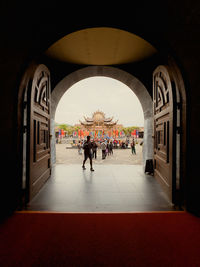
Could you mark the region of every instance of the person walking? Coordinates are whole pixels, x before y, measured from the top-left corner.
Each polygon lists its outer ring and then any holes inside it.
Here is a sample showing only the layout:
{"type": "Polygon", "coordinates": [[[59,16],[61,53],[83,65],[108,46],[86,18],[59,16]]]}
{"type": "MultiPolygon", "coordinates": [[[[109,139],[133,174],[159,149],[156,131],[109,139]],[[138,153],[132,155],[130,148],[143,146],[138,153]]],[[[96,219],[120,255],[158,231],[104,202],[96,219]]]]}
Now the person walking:
{"type": "Polygon", "coordinates": [[[95,141],[93,139],[92,146],[92,158],[95,158],[96,160],[97,156],[97,147],[98,147],[95,141]]]}
{"type": "Polygon", "coordinates": [[[134,137],[131,144],[132,154],[134,154],[132,153],[136,154],[135,145],[134,137]]]}
{"type": "Polygon", "coordinates": [[[94,170],[92,166],[92,145],[90,141],[90,136],[87,136],[87,139],[83,145],[84,153],[84,158],[82,167],[84,171],[86,169],[85,167],[85,163],[89,157],[90,163],[90,171],[94,171],[94,170]]]}
{"type": "Polygon", "coordinates": [[[106,144],[104,140],[101,144],[102,154],[102,159],[105,159],[106,157],[106,144]]]}

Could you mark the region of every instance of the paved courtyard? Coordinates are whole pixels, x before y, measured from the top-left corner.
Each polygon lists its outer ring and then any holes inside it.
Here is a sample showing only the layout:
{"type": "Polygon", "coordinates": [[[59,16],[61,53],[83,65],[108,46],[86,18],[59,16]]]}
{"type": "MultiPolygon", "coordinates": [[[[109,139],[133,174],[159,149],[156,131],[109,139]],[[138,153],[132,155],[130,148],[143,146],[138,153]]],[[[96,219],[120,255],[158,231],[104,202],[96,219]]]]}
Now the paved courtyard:
{"type": "Polygon", "coordinates": [[[86,170],[82,170],[82,165],[83,155],[79,155],[77,149],[67,148],[65,144],[56,144],[57,154],[57,163],[52,169],[52,175],[40,191],[29,204],[27,210],[39,210],[69,212],[111,212],[150,211],[173,210],[173,206],[167,199],[160,186],[153,176],[144,174],[142,163],[142,147],[139,145],[136,146],[137,155],[131,155],[131,149],[115,149],[113,155],[108,157],[104,160],[101,159],[101,150],[99,150],[97,158],[94,162],[94,172],[90,172],[89,160],[86,164],[86,170]]]}
{"type": "MultiPolygon", "coordinates": [[[[105,160],[102,160],[102,154],[101,149],[98,149],[97,155],[97,159],[95,160],[96,159],[93,160],[94,164],[94,168],[96,164],[103,164],[108,165],[112,164],[123,165],[141,165],[142,163],[142,148],[143,147],[138,144],[136,144],[136,155],[132,155],[131,150],[130,148],[126,149],[114,149],[113,151],[113,155],[107,156],[105,160]]],[[[81,155],[78,154],[78,149],[74,148],[69,148],[64,144],[56,144],[56,163],[61,164],[82,164],[83,160],[83,154],[81,155]]],[[[89,163],[89,159],[86,163],[86,168],[89,163]]]]}

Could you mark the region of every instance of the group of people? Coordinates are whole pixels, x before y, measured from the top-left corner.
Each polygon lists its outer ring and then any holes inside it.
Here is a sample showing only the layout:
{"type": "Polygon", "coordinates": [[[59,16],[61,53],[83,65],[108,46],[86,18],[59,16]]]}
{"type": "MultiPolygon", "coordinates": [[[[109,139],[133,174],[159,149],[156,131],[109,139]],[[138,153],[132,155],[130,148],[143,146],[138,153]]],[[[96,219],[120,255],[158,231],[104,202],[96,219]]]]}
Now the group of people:
{"type": "MultiPolygon", "coordinates": [[[[87,136],[87,140],[83,143],[80,141],[79,140],[78,146],[78,150],[79,154],[82,154],[82,148],[84,151],[84,158],[82,166],[83,170],[85,170],[85,164],[88,158],[89,158],[90,162],[90,170],[93,171],[94,171],[92,163],[92,159],[95,158],[96,160],[97,156],[97,150],[98,146],[94,139],[93,141],[90,141],[90,136],[87,136]]],[[[105,159],[107,155],[109,155],[113,154],[113,145],[112,141],[103,140],[100,145],[102,152],[102,159],[105,159]]],[[[131,143],[131,148],[132,154],[136,154],[135,143],[134,137],[131,143]]]]}
{"type": "Polygon", "coordinates": [[[107,155],[109,155],[113,154],[113,145],[112,141],[108,141],[104,140],[103,141],[101,144],[102,155],[102,159],[105,159],[107,155]]]}
{"type": "MultiPolygon", "coordinates": [[[[90,154],[93,156],[91,157],[96,159],[97,157],[97,150],[98,146],[96,142],[94,141],[90,141],[91,145],[90,143],[90,154]]],[[[86,151],[85,150],[85,143],[83,141],[79,141],[77,146],[78,148],[78,152],[81,156],[82,153],[82,150],[86,151]]]]}
{"type": "MultiPolygon", "coordinates": [[[[84,158],[82,166],[82,167],[85,171],[85,163],[89,157],[90,163],[90,170],[93,171],[94,171],[92,164],[92,159],[95,158],[96,160],[97,156],[97,150],[98,146],[96,142],[93,140],[94,141],[90,141],[90,136],[87,136],[87,140],[82,144],[80,140],[78,144],[78,150],[80,155],[82,149],[83,147],[84,153],[84,158]]],[[[109,141],[103,140],[100,145],[102,152],[102,159],[105,159],[107,155],[109,155],[113,154],[113,143],[109,141]]]]}

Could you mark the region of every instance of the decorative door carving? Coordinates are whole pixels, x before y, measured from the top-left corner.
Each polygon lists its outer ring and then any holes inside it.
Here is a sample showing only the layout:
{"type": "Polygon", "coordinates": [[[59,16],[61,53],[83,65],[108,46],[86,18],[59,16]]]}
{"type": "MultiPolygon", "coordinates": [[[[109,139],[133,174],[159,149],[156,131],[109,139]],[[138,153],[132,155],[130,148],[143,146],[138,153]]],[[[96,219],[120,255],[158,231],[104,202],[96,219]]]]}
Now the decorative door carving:
{"type": "Polygon", "coordinates": [[[50,154],[50,105],[51,101],[50,78],[50,74],[48,69],[44,65],[40,65],[36,67],[36,68],[29,83],[28,95],[27,100],[27,110],[28,116],[27,129],[27,160],[27,165],[27,175],[28,201],[30,201],[41,188],[46,181],[49,177],[51,173],[50,154]]]}
{"type": "Polygon", "coordinates": [[[165,66],[160,66],[156,68],[153,74],[153,103],[154,125],[154,171],[155,177],[160,183],[167,194],[170,200],[173,202],[175,188],[174,184],[176,180],[175,173],[175,166],[176,162],[175,151],[176,147],[175,140],[175,136],[174,132],[176,128],[175,119],[176,117],[173,111],[174,107],[173,98],[175,99],[175,93],[173,89],[173,83],[170,77],[169,69],[165,66]]]}

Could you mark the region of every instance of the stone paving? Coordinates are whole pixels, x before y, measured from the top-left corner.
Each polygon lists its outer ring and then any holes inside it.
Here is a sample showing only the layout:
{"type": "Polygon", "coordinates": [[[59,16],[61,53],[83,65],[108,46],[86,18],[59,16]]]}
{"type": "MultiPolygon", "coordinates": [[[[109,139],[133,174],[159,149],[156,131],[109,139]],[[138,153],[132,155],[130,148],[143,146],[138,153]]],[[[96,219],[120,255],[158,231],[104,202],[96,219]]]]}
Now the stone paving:
{"type": "Polygon", "coordinates": [[[53,167],[51,176],[40,191],[27,206],[28,210],[71,212],[122,212],[145,211],[153,211],[174,210],[173,206],[166,197],[160,186],[153,176],[144,173],[142,162],[142,146],[136,144],[136,155],[132,155],[131,149],[114,149],[113,155],[109,156],[104,160],[102,160],[101,150],[99,148],[97,157],[93,165],[95,172],[90,172],[89,159],[86,163],[86,170],[82,170],[83,155],[78,155],[78,149],[74,148],[66,148],[66,144],[56,144],[56,150],[57,162],[53,167]]]}
{"type": "Polygon", "coordinates": [[[111,164],[104,165],[96,164],[94,173],[90,171],[89,166],[86,166],[86,170],[82,170],[81,165],[71,164],[72,165],[60,164],[56,164],[53,168],[51,177],[46,183],[40,191],[29,204],[27,208],[29,210],[56,211],[65,212],[117,212],[150,211],[173,210],[173,207],[167,199],[160,186],[153,176],[144,174],[142,165],[123,165],[111,164]]]}
{"type": "MultiPolygon", "coordinates": [[[[123,165],[141,165],[142,163],[142,148],[143,147],[138,144],[136,144],[136,155],[132,154],[130,148],[126,149],[114,149],[113,151],[113,155],[107,156],[105,160],[102,160],[102,154],[101,149],[98,149],[97,155],[97,159],[95,160],[96,159],[93,160],[94,166],[97,164],[103,164],[108,165],[112,164],[123,165]]],[[[83,160],[83,154],[81,155],[78,154],[78,149],[74,148],[69,148],[64,144],[56,144],[56,163],[59,164],[82,164],[83,160]]],[[[89,164],[89,160],[87,160],[86,165],[89,164]]]]}

